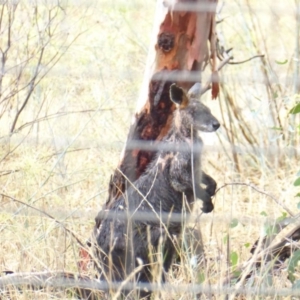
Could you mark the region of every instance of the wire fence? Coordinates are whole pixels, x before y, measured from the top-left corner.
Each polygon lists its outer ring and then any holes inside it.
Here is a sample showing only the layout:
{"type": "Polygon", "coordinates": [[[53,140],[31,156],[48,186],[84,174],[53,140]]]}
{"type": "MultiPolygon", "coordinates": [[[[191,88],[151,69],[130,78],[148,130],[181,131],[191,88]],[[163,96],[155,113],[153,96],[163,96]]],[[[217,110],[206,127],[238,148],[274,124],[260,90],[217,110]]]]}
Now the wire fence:
{"type": "MultiPolygon", "coordinates": [[[[229,295],[234,293],[241,294],[247,296],[254,296],[258,294],[262,296],[270,296],[274,297],[283,296],[299,296],[300,291],[295,288],[291,294],[291,289],[284,288],[279,290],[272,288],[263,288],[259,289],[255,288],[239,288],[238,290],[233,287],[207,286],[203,286],[187,284],[181,284],[176,286],[171,284],[165,283],[164,285],[141,283],[131,284],[133,283],[127,283],[124,285],[124,289],[132,290],[137,288],[150,290],[154,292],[174,292],[182,294],[188,293],[197,294],[225,295],[229,295]]],[[[95,280],[92,282],[78,282],[78,280],[72,278],[68,279],[57,279],[56,280],[54,276],[51,280],[43,281],[36,278],[38,284],[45,287],[50,286],[69,288],[71,288],[75,286],[82,289],[97,290],[106,290],[110,288],[118,289],[120,285],[115,283],[99,282],[95,280]]],[[[28,274],[27,284],[32,284],[32,278],[29,278],[33,274],[28,274]]],[[[22,280],[21,284],[24,284],[24,280],[22,280]]],[[[40,276],[40,273],[36,274],[40,276]]],[[[17,284],[17,281],[14,283],[17,284]]]]}
{"type": "MultiPolygon", "coordinates": [[[[4,13],[0,19],[7,25],[0,33],[1,62],[0,85],[0,158],[1,164],[0,179],[2,187],[1,197],[0,231],[3,244],[1,270],[30,271],[38,269],[66,269],[70,264],[76,271],[78,258],[75,237],[66,238],[71,231],[83,245],[91,234],[95,218],[106,198],[109,177],[118,162],[120,153],[124,147],[146,65],[146,45],[156,43],[149,38],[155,13],[154,3],[150,1],[115,2],[76,1],[72,4],[50,1],[43,3],[3,1],[0,6],[4,13]],[[58,229],[65,230],[64,241],[58,229]],[[25,22],[27,14],[32,24],[25,22]],[[11,38],[8,34],[7,28],[11,28],[11,38]]],[[[299,170],[299,115],[291,116],[290,111],[299,101],[299,51],[297,44],[299,37],[299,3],[290,1],[286,3],[252,3],[244,1],[228,3],[219,1],[217,8],[217,30],[220,46],[224,50],[233,47],[234,64],[229,64],[221,70],[219,78],[212,77],[208,66],[203,72],[159,72],[152,80],[196,82],[202,75],[202,87],[208,82],[219,82],[221,90],[219,100],[212,102],[208,91],[201,98],[222,124],[218,134],[202,134],[204,143],[203,156],[204,167],[216,180],[220,188],[214,198],[215,214],[200,214],[198,205],[185,221],[187,226],[201,228],[206,264],[199,264],[195,276],[192,266],[192,252],[181,258],[187,263],[171,274],[164,284],[125,283],[121,288],[131,290],[137,288],[172,294],[168,299],[189,293],[186,299],[194,299],[198,293],[208,298],[229,295],[272,297],[299,297],[297,259],[292,255],[283,262],[281,268],[270,268],[267,254],[259,261],[265,261],[265,267],[257,263],[248,250],[264,234],[272,240],[293,222],[281,223],[290,216],[298,217],[298,188],[293,186],[299,170]],[[239,273],[228,285],[220,281],[234,273],[239,273]],[[252,273],[246,272],[250,265],[252,273]]],[[[86,283],[56,277],[39,280],[38,286],[77,287],[100,290],[119,289],[120,283],[92,280],[86,283]]],[[[133,222],[183,223],[182,213],[138,212],[130,217],[133,222]]],[[[126,144],[127,150],[174,151],[174,145],[169,143],[133,140],[126,144]]],[[[184,2],[175,6],[171,0],[159,3],[164,10],[171,6],[177,11],[215,12],[217,6],[184,2]]],[[[299,247],[294,231],[282,237],[295,253],[299,247]]],[[[129,215],[103,210],[103,218],[114,218],[126,222],[129,215]]],[[[32,278],[28,277],[13,281],[14,286],[32,284],[32,278]]],[[[277,262],[278,249],[267,247],[273,260],[277,262]]],[[[181,145],[176,144],[176,149],[182,152],[181,145]]],[[[5,283],[0,281],[0,289],[4,289],[5,283]]]]}

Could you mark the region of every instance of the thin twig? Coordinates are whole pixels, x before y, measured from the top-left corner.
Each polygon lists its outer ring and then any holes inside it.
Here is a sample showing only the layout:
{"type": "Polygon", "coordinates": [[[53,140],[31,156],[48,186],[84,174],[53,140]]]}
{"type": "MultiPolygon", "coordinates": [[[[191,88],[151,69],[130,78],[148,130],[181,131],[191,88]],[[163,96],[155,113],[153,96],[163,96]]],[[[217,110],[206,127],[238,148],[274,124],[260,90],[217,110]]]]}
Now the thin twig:
{"type": "Polygon", "coordinates": [[[258,54],[260,55],[255,55],[245,60],[241,61],[239,61],[235,62],[235,61],[228,62],[228,64],[233,65],[242,64],[252,60],[253,59],[258,58],[262,58],[266,55],[262,54],[258,54]]]}
{"type": "Polygon", "coordinates": [[[5,176],[10,174],[19,172],[21,170],[17,169],[15,170],[8,170],[0,171],[0,177],[5,176]]]}
{"type": "Polygon", "coordinates": [[[65,154],[63,155],[75,152],[90,150],[93,147],[84,147],[82,148],[78,148],[70,150],[58,152],[56,152],[52,154],[45,156],[41,157],[41,160],[45,159],[49,159],[55,156],[56,156],[60,155],[65,154]]]}
{"type": "Polygon", "coordinates": [[[111,111],[115,109],[116,108],[108,108],[106,109],[90,109],[78,111],[71,111],[59,112],[52,114],[47,115],[36,119],[32,121],[26,123],[22,125],[15,130],[17,132],[26,127],[43,121],[47,121],[51,119],[60,117],[65,116],[69,116],[67,115],[73,114],[88,113],[97,111],[111,111]]]}
{"type": "Polygon", "coordinates": [[[226,187],[226,186],[237,185],[245,186],[249,187],[253,189],[259,193],[260,193],[269,197],[279,205],[285,209],[290,215],[290,216],[294,217],[294,213],[284,204],[279,200],[277,199],[272,195],[262,190],[261,190],[254,186],[250,184],[241,182],[234,182],[230,183],[226,183],[217,189],[215,193],[216,194],[222,189],[226,187]]]}
{"type": "Polygon", "coordinates": [[[46,212],[39,209],[33,206],[15,198],[5,194],[1,193],[0,192],[0,196],[7,198],[15,202],[19,203],[32,209],[39,212],[40,213],[55,221],[58,224],[63,227],[63,229],[69,233],[78,243],[81,247],[86,248],[86,245],[80,241],[80,239],[69,229],[62,223],[56,219],[51,215],[46,212]]]}
{"type": "Polygon", "coordinates": [[[26,106],[36,86],[36,80],[40,72],[40,67],[42,63],[42,60],[44,55],[45,47],[42,47],[39,57],[38,62],[36,67],[35,72],[31,80],[30,81],[29,90],[25,98],[23,103],[20,108],[17,112],[12,125],[11,128],[10,133],[13,133],[15,129],[15,127],[20,115],[26,106]]]}

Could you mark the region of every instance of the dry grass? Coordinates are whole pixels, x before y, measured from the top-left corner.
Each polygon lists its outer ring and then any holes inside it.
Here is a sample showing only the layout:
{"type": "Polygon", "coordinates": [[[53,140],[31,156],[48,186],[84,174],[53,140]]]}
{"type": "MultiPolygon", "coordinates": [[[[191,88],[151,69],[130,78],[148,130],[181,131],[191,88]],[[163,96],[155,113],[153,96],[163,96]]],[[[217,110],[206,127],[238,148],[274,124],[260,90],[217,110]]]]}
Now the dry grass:
{"type": "MultiPolygon", "coordinates": [[[[65,53],[42,81],[38,84],[17,123],[18,132],[9,133],[14,117],[24,98],[24,92],[11,98],[8,103],[1,102],[0,135],[0,179],[1,193],[22,201],[50,214],[75,233],[83,243],[89,236],[94,223],[94,218],[106,199],[109,177],[116,165],[126,137],[142,81],[155,10],[155,1],[119,1],[114,2],[100,1],[81,1],[64,3],[58,24],[59,30],[46,56],[46,61],[57,50],[65,53]],[[66,42],[70,43],[79,34],[67,50],[62,45],[66,42]]],[[[205,155],[205,170],[216,179],[220,188],[224,183],[247,182],[272,195],[294,212],[298,212],[295,194],[299,191],[292,185],[300,166],[294,154],[298,137],[293,130],[300,120],[292,120],[287,113],[298,98],[294,82],[297,59],[295,52],[296,33],[295,4],[291,1],[274,5],[273,1],[245,1],[225,3],[221,16],[226,18],[217,28],[227,48],[234,47],[234,61],[239,61],[260,53],[266,53],[265,63],[260,58],[244,64],[227,66],[221,73],[225,83],[219,100],[212,103],[208,92],[203,99],[224,124],[217,136],[212,134],[204,136],[207,151],[205,155]],[[238,169],[234,162],[230,142],[231,138],[237,151],[238,169]],[[246,135],[251,136],[251,144],[241,132],[241,128],[245,128],[246,135]],[[273,82],[269,86],[266,82],[267,78],[273,82]],[[282,126],[281,130],[273,129],[282,126]]],[[[209,216],[200,217],[200,223],[208,264],[196,274],[188,264],[188,255],[182,258],[187,261],[169,274],[169,282],[175,285],[192,282],[202,282],[216,284],[230,269],[230,254],[236,253],[240,263],[249,258],[249,246],[258,238],[265,219],[277,219],[285,210],[267,196],[246,186],[232,185],[221,189],[215,197],[215,211],[209,216]],[[238,219],[237,226],[230,226],[231,219],[238,219]]],[[[16,272],[47,270],[65,270],[77,272],[78,246],[75,240],[56,222],[37,212],[6,197],[1,197],[0,226],[1,243],[0,252],[0,271],[9,270],[16,272]]],[[[37,29],[30,27],[30,19],[23,18],[23,23],[16,23],[9,64],[21,58],[25,40],[20,38],[22,31],[30,30],[33,40],[37,29]]],[[[36,293],[17,294],[16,299],[45,299],[62,295],[44,291],[36,293]]],[[[195,299],[195,294],[164,293],[156,299],[195,299]]],[[[26,0],[17,8],[17,16],[21,18],[32,12],[33,8],[26,0]]],[[[273,285],[282,288],[291,286],[284,273],[274,280],[273,285]]],[[[39,4],[39,23],[44,20],[47,9],[44,4],[39,4]]],[[[3,85],[9,89],[14,72],[8,71],[3,85]]],[[[31,75],[30,63],[24,70],[24,81],[31,75]]]]}

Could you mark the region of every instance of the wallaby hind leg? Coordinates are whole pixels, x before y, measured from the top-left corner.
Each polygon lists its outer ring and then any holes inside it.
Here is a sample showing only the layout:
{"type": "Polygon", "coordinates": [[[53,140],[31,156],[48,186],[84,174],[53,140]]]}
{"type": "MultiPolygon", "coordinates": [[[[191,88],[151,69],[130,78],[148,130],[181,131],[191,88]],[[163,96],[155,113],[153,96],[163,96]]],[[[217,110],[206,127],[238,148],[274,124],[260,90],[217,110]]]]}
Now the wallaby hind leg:
{"type": "Polygon", "coordinates": [[[201,181],[206,187],[205,191],[211,196],[213,196],[215,193],[217,185],[216,181],[210,176],[204,172],[202,170],[202,176],[201,181]]]}

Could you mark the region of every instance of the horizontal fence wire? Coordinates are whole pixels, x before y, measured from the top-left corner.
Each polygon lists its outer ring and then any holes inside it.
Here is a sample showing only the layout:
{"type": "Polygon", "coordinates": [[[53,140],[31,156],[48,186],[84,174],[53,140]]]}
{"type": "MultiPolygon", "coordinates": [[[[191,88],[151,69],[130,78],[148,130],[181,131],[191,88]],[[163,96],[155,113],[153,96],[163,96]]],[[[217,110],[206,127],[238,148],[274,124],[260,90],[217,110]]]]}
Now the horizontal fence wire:
{"type": "MultiPolygon", "coordinates": [[[[197,224],[213,223],[226,225],[231,224],[233,219],[238,222],[244,225],[252,225],[263,226],[267,224],[275,224],[278,222],[278,218],[262,216],[250,217],[252,216],[242,216],[233,214],[229,216],[223,215],[213,215],[213,216],[201,213],[197,214],[193,213],[184,215],[177,213],[170,214],[164,213],[156,214],[149,212],[137,212],[129,218],[133,221],[155,222],[158,224],[162,222],[166,223],[170,222],[174,223],[197,224]]],[[[7,206],[9,205],[2,205],[2,212],[24,216],[36,216],[48,218],[43,212],[55,217],[55,219],[61,222],[66,222],[70,219],[91,220],[95,218],[96,216],[95,212],[91,210],[76,209],[71,212],[62,208],[60,209],[49,209],[41,211],[25,210],[27,206],[24,206],[22,211],[17,211],[13,208],[7,206]]],[[[128,214],[125,212],[120,212],[116,213],[99,209],[99,212],[103,218],[112,219],[117,219],[121,221],[125,221],[128,220],[128,214]]],[[[296,221],[290,220],[290,224],[296,221]]]]}
{"type": "MultiPolygon", "coordinates": [[[[227,84],[235,84],[252,85],[255,83],[263,85],[270,84],[281,84],[283,79],[271,73],[267,79],[265,76],[258,74],[254,77],[250,77],[248,73],[236,69],[234,73],[227,67],[226,73],[226,77],[223,77],[216,79],[213,77],[211,78],[211,82],[217,82],[227,84]]],[[[196,71],[179,71],[174,72],[162,71],[153,75],[152,79],[155,80],[181,81],[192,82],[198,82],[200,77],[200,73],[196,71]]],[[[60,64],[60,67],[56,66],[47,74],[47,78],[56,77],[67,78],[69,77],[82,75],[83,70],[77,73],[77,71],[70,70],[67,64],[64,68],[63,64],[60,64]]],[[[92,70],[93,65],[87,65],[86,70],[88,71],[88,75],[89,79],[100,80],[103,75],[98,72],[92,70]]],[[[139,75],[131,74],[122,74],[122,73],[117,76],[122,80],[135,80],[139,78],[139,75]]],[[[288,76],[284,76],[284,81],[286,85],[291,85],[295,83],[295,78],[292,76],[286,75],[288,76]]],[[[10,66],[6,72],[5,70],[5,74],[13,75],[19,67],[15,66],[10,66]]],[[[43,72],[48,72],[49,68],[40,64],[39,69],[42,76],[43,72]]],[[[23,69],[25,73],[26,72],[30,73],[36,69],[34,68],[25,66],[23,69]]],[[[114,80],[109,78],[105,80],[109,82],[114,80]]],[[[239,62],[234,60],[233,60],[233,62],[239,62]]],[[[115,75],[112,72],[111,75],[115,75]]],[[[297,80],[300,82],[300,79],[297,80]]]]}
{"type": "MultiPolygon", "coordinates": [[[[144,289],[155,292],[170,292],[184,294],[195,294],[218,295],[227,295],[234,294],[246,296],[253,296],[257,295],[266,296],[300,296],[300,288],[279,288],[269,287],[259,288],[261,287],[236,288],[232,286],[209,285],[203,284],[170,284],[166,283],[162,284],[148,283],[133,283],[129,282],[121,285],[124,291],[128,290],[128,291],[136,289],[144,290],[144,289]]],[[[35,273],[21,273],[17,276],[13,275],[8,275],[4,278],[0,278],[0,295],[5,292],[8,286],[16,286],[33,285],[43,287],[72,288],[77,287],[77,288],[101,291],[101,290],[106,291],[112,289],[118,290],[121,283],[100,281],[96,280],[77,280],[74,278],[56,278],[64,275],[64,273],[60,274],[53,274],[53,277],[49,276],[49,272],[39,272],[35,273]]]]}
{"type": "MultiPolygon", "coordinates": [[[[75,138],[68,136],[55,136],[51,138],[47,138],[39,137],[39,144],[42,145],[61,147],[61,151],[57,151],[50,155],[43,157],[45,158],[57,155],[66,154],[78,151],[87,151],[91,149],[111,149],[122,150],[126,146],[126,150],[133,150],[137,149],[151,152],[168,151],[173,151],[190,152],[184,145],[181,147],[180,143],[176,143],[176,149],[172,143],[160,141],[153,141],[131,140],[125,143],[120,141],[112,142],[100,142],[94,139],[89,139],[79,136],[75,138]],[[84,148],[77,145],[85,145],[84,148]]],[[[201,150],[201,153],[224,153],[225,150],[238,154],[243,155],[251,154],[256,155],[267,155],[284,154],[288,156],[300,155],[300,150],[297,145],[281,146],[274,145],[263,147],[257,146],[255,145],[247,146],[232,144],[229,143],[223,146],[206,144],[202,146],[194,146],[194,152],[196,153],[201,150]]],[[[25,139],[16,137],[17,138],[11,138],[9,142],[11,146],[22,143],[25,145],[36,145],[36,138],[30,137],[25,139]]],[[[0,145],[7,145],[8,141],[6,137],[2,137],[0,140],[0,145]]],[[[4,170],[0,170],[0,177],[2,173],[8,173],[4,170]]]]}
{"type": "MultiPolygon", "coordinates": [[[[255,224],[259,226],[262,226],[266,224],[275,224],[278,222],[278,218],[262,216],[250,217],[252,216],[242,216],[233,214],[229,216],[223,215],[211,215],[199,213],[199,214],[192,213],[188,214],[188,218],[183,218],[182,214],[174,213],[171,215],[166,213],[158,214],[159,218],[153,213],[149,212],[136,212],[131,218],[132,221],[167,222],[193,224],[215,223],[229,225],[233,219],[244,225],[251,225],[255,224]]],[[[44,216],[44,212],[55,217],[58,221],[68,221],[68,219],[73,219],[90,220],[96,217],[96,213],[94,211],[90,210],[77,209],[71,212],[62,208],[60,209],[48,209],[43,211],[25,210],[26,206],[24,206],[22,211],[18,212],[13,208],[7,206],[9,205],[2,205],[2,212],[4,212],[24,216],[44,216]]],[[[126,212],[115,214],[114,212],[106,211],[101,211],[101,207],[99,211],[104,218],[111,219],[117,218],[122,221],[125,221],[129,218],[126,212]]]]}
{"type": "MultiPolygon", "coordinates": [[[[251,5],[247,5],[242,3],[237,4],[233,4],[229,2],[219,1],[217,5],[208,1],[190,2],[185,1],[174,5],[175,1],[171,0],[159,1],[160,6],[165,7],[171,7],[175,10],[184,11],[211,12],[215,12],[219,13],[224,6],[228,7],[228,9],[234,12],[237,11],[244,11],[249,12],[249,6],[252,12],[265,15],[270,13],[270,9],[273,14],[293,14],[300,13],[291,6],[287,6],[286,3],[280,2],[272,3],[272,5],[267,4],[263,5],[254,3],[251,3],[251,5]]],[[[70,3],[74,7],[78,6],[81,7],[96,7],[98,3],[102,8],[116,8],[120,5],[124,5],[124,1],[118,0],[113,2],[109,2],[104,0],[96,1],[98,0],[77,0],[70,3]]],[[[133,1],[131,2],[127,2],[124,6],[131,8],[135,8],[139,5],[141,1],[133,1]]],[[[48,0],[47,3],[48,6],[59,6],[64,7],[56,0],[48,0]]],[[[33,6],[39,7],[44,5],[42,4],[31,0],[26,1],[33,6]]],[[[2,0],[1,5],[6,4],[6,1],[2,0]]]]}
{"type": "MultiPolygon", "coordinates": [[[[102,210],[98,218],[109,219],[117,219],[123,221],[127,220],[168,224],[169,222],[193,224],[213,222],[225,227],[231,224],[233,218],[244,225],[254,225],[264,226],[268,224],[276,224],[279,219],[256,215],[251,217],[232,214],[228,215],[210,215],[190,213],[178,213],[144,212],[138,211],[134,212],[102,210]]],[[[122,285],[122,290],[143,289],[156,292],[169,292],[185,294],[226,295],[235,294],[239,295],[272,297],[283,296],[300,296],[300,289],[296,288],[260,287],[262,286],[236,288],[235,286],[199,284],[194,283],[186,284],[173,284],[165,283],[161,284],[133,283],[129,282],[122,285]]],[[[177,143],[174,150],[174,144],[160,141],[148,141],[132,140],[126,143],[122,142],[101,142],[100,146],[96,139],[87,139],[77,136],[75,145],[73,136],[55,136],[50,140],[39,136],[39,144],[46,145],[55,145],[56,149],[61,147],[65,149],[54,152],[51,156],[64,155],[77,151],[84,151],[92,148],[121,150],[126,146],[126,150],[165,151],[191,151],[177,143]]],[[[76,287],[93,290],[100,290],[119,289],[120,283],[116,282],[104,282],[96,280],[82,281],[72,278],[59,278],[54,274],[52,278],[43,279],[42,273],[22,273],[26,278],[19,279],[10,275],[0,277],[0,295],[10,286],[30,285],[34,282],[43,287],[71,288],[76,287]]],[[[208,145],[199,148],[194,147],[193,151],[198,152],[222,153],[225,149],[234,154],[246,155],[250,154],[259,156],[266,155],[275,156],[280,153],[289,156],[300,155],[300,149],[295,144],[287,147],[274,145],[267,147],[260,147],[256,145],[243,146],[227,141],[226,146],[208,145]]],[[[228,75],[220,78],[212,77],[210,83],[217,82],[224,84],[230,83],[246,85],[252,85],[256,83],[266,85],[277,85],[281,83],[281,78],[272,73],[267,77],[257,73],[254,78],[247,73],[237,70],[235,74],[228,70],[228,75]]],[[[202,72],[188,71],[181,71],[171,72],[163,71],[153,75],[152,80],[163,81],[181,81],[198,82],[202,72]]],[[[63,208],[59,209],[52,208],[45,211],[59,220],[67,221],[72,219],[90,220],[95,217],[95,211],[78,209],[71,212],[63,208]]],[[[216,11],[216,4],[207,2],[199,3],[181,3],[173,5],[173,1],[161,1],[165,7],[172,7],[174,11],[181,11],[212,12],[216,11]]],[[[269,8],[256,6],[251,8],[251,13],[263,16],[270,13],[292,16],[300,15],[299,11],[276,3],[269,8]]],[[[33,121],[32,123],[43,122],[53,118],[57,119],[72,114],[79,114],[97,113],[108,109],[94,108],[88,111],[67,111],[51,116],[46,116],[42,119],[33,121]]],[[[29,209],[25,211],[26,205],[20,209],[16,210],[8,205],[1,205],[2,212],[11,213],[17,215],[43,216],[43,211],[36,211],[29,209]]],[[[11,146],[20,143],[27,145],[35,144],[37,139],[29,137],[25,139],[11,136],[0,137],[0,145],[6,145],[9,141],[11,146]]],[[[52,76],[65,78],[72,75],[76,76],[76,71],[70,70],[61,64],[52,69],[47,76],[52,76]]],[[[249,12],[249,8],[245,5],[234,6],[226,3],[227,9],[233,9],[237,12],[249,12]]],[[[75,6],[92,6],[96,1],[79,0],[71,4],[75,6]]],[[[88,73],[89,79],[99,79],[99,72],[94,70],[88,64],[88,73]]],[[[8,74],[13,75],[21,66],[7,66],[7,70],[0,75],[8,74]]],[[[284,79],[286,87],[295,84],[295,77],[286,75],[284,79]]],[[[135,80],[137,76],[127,73],[117,75],[123,80],[135,80]]],[[[20,170],[0,170],[0,176],[7,176],[12,175],[20,170]]],[[[41,64],[38,69],[41,75],[49,70],[46,65],[41,64]]],[[[106,7],[115,7],[119,1],[114,3],[100,1],[106,7]]],[[[25,66],[24,71],[31,72],[36,69],[25,66]]],[[[57,1],[49,0],[48,5],[56,5],[57,1]]],[[[221,11],[223,3],[217,6],[217,11],[221,11]]],[[[30,122],[21,126],[32,126],[30,122]]],[[[134,7],[134,3],[126,5],[134,7]]],[[[112,107],[112,111],[119,108],[112,107]]]]}

